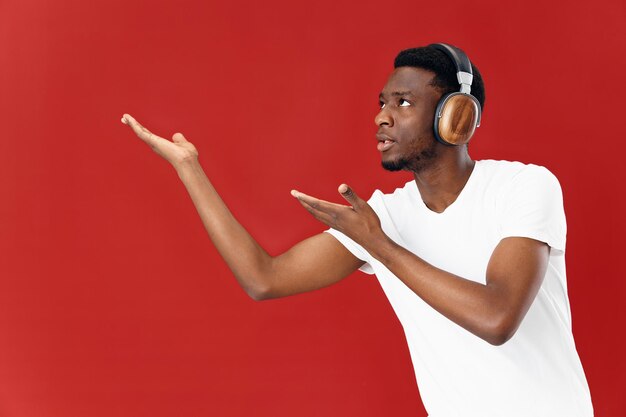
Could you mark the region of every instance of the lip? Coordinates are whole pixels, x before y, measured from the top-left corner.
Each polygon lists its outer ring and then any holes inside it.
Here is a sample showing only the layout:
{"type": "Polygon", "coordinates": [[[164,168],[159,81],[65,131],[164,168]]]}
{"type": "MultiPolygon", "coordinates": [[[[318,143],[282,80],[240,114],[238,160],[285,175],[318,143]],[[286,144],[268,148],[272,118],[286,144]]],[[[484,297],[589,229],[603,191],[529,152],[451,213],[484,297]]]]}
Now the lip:
{"type": "Polygon", "coordinates": [[[378,133],[377,132],[376,137],[379,142],[390,141],[391,141],[395,142],[396,140],[394,138],[383,133],[378,133]]]}
{"type": "Polygon", "coordinates": [[[378,141],[377,148],[379,151],[384,152],[386,151],[393,146],[396,142],[393,138],[385,134],[381,133],[376,133],[376,137],[378,141]]]}

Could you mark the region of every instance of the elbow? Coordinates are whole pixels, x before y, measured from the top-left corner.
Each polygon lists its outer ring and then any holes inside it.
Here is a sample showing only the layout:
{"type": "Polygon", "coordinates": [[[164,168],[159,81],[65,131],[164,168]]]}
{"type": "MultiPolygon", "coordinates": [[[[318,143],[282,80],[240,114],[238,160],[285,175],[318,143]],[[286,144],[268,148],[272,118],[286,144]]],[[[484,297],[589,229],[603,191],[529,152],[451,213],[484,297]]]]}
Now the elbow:
{"type": "Polygon", "coordinates": [[[487,341],[487,342],[494,346],[500,346],[506,343],[513,335],[514,333],[500,332],[499,333],[495,333],[488,336],[483,339],[487,341]]]}
{"type": "Polygon", "coordinates": [[[254,290],[256,291],[246,291],[247,295],[253,300],[258,302],[270,299],[271,297],[268,296],[266,292],[262,291],[258,291],[254,290]]]}
{"type": "Polygon", "coordinates": [[[258,302],[266,300],[270,298],[268,294],[267,290],[256,288],[252,289],[250,288],[246,288],[245,291],[248,296],[253,300],[258,302]]]}
{"type": "Polygon", "coordinates": [[[510,320],[503,320],[498,322],[491,326],[485,333],[483,339],[492,345],[496,346],[500,346],[504,344],[510,340],[514,335],[519,327],[519,323],[514,322],[510,320]]]}
{"type": "Polygon", "coordinates": [[[243,274],[234,272],[234,275],[240,286],[251,299],[255,301],[261,301],[274,298],[272,286],[270,284],[265,278],[257,274],[243,274]]]}
{"type": "Polygon", "coordinates": [[[257,285],[251,286],[244,287],[246,294],[253,300],[258,302],[275,298],[271,289],[269,286],[261,285],[257,285]]]}

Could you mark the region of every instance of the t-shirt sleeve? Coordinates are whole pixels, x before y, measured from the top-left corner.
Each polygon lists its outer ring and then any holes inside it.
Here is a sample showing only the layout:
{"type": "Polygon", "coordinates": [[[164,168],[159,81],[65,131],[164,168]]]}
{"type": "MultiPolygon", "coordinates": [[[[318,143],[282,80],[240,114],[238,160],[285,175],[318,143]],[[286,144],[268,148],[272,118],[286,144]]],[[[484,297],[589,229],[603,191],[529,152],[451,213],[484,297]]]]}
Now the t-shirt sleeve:
{"type": "MultiPolygon", "coordinates": [[[[324,231],[330,234],[336,238],[341,243],[357,258],[365,262],[359,269],[361,271],[370,275],[375,273],[371,263],[372,257],[363,247],[341,232],[332,228],[330,228],[324,231]]],[[[378,209],[380,206],[381,199],[383,195],[378,189],[372,195],[368,201],[368,203],[379,216],[378,209]]]]}
{"type": "Polygon", "coordinates": [[[533,165],[528,165],[513,177],[502,193],[498,203],[499,211],[500,238],[511,237],[526,237],[547,243],[553,250],[553,254],[561,254],[565,252],[566,236],[566,222],[563,204],[562,190],[556,177],[544,167],[533,165]]]}

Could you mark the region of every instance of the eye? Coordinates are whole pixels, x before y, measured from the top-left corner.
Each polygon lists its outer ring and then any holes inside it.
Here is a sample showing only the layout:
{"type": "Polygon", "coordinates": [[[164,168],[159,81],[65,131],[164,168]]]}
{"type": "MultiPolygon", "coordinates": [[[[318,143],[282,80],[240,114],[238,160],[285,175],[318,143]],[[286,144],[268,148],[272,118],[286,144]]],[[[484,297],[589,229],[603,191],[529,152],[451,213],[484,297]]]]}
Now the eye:
{"type": "Polygon", "coordinates": [[[405,107],[410,106],[410,102],[405,99],[400,99],[399,102],[400,107],[405,107]]]}
{"type": "Polygon", "coordinates": [[[382,109],[385,107],[385,103],[381,101],[379,101],[379,108],[382,109]]]}

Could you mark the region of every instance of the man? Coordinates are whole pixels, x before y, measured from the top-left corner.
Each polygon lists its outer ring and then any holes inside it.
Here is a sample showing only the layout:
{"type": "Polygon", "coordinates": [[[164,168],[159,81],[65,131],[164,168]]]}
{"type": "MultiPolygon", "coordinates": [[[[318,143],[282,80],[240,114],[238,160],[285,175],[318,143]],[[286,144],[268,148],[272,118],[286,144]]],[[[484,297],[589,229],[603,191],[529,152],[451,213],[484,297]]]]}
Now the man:
{"type": "Polygon", "coordinates": [[[325,287],[342,279],[358,269],[376,274],[404,328],[423,402],[431,417],[466,416],[591,416],[593,412],[587,383],[574,345],[566,286],[564,255],[566,230],[560,184],[546,168],[507,161],[472,161],[465,143],[455,146],[444,143],[439,125],[442,97],[460,88],[466,96],[471,87],[477,113],[473,115],[468,140],[479,121],[485,95],[480,74],[460,50],[443,44],[402,51],[396,59],[393,71],[380,95],[380,111],[376,117],[378,146],[386,170],[411,170],[415,179],[390,195],[376,191],[367,203],[343,183],[338,190],[350,206],[326,202],[293,190],[292,195],[316,218],[332,228],[303,241],[277,257],[270,257],[234,218],[208,180],[198,162],[196,148],[178,132],[171,142],[152,134],[129,115],[122,118],[152,149],[171,163],[185,185],[214,244],[246,292],[256,300],[281,297],[325,287]],[[473,69],[474,81],[464,78],[459,67],[461,58],[473,69]]]}

